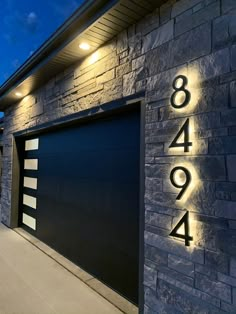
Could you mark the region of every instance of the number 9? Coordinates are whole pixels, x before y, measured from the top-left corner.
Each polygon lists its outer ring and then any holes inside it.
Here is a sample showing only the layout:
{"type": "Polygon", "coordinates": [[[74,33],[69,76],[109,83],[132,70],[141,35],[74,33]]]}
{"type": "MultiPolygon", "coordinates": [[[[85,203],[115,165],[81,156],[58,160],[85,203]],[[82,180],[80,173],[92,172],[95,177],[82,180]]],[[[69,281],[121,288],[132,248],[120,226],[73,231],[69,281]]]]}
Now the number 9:
{"type": "Polygon", "coordinates": [[[178,195],[177,194],[176,200],[180,200],[181,199],[183,195],[186,191],[191,182],[191,174],[185,167],[179,166],[174,168],[173,168],[170,174],[170,180],[173,186],[177,188],[182,189],[178,195]],[[177,171],[181,171],[184,172],[185,176],[185,182],[181,184],[181,183],[176,182],[176,178],[175,175],[177,171]]]}

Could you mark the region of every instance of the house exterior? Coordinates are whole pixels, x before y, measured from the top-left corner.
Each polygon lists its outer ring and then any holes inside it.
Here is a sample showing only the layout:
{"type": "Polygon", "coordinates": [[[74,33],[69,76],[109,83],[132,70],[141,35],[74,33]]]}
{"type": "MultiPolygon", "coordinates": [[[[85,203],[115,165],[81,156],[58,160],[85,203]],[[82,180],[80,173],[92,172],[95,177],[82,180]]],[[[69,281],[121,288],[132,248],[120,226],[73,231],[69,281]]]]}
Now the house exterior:
{"type": "MultiPolygon", "coordinates": [[[[1,118],[0,121],[0,178],[2,174],[2,166],[3,150],[3,136],[4,122],[4,118],[1,118]]],[[[0,197],[1,195],[1,185],[0,187],[0,197]]]]}
{"type": "Polygon", "coordinates": [[[0,89],[0,109],[5,111],[3,146],[3,166],[1,208],[2,222],[11,228],[20,226],[61,253],[138,306],[140,313],[236,313],[236,78],[236,2],[232,0],[104,1],[87,1],[0,89]]]}

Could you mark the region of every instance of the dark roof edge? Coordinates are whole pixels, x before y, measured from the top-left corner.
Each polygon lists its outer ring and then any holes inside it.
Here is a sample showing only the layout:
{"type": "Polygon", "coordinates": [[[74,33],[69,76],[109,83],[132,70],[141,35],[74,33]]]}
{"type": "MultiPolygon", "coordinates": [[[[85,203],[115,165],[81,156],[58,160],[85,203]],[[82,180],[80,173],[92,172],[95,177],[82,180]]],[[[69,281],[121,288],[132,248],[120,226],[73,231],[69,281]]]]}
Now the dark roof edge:
{"type": "Polygon", "coordinates": [[[35,68],[39,66],[45,59],[50,59],[67,44],[74,39],[78,35],[78,29],[81,33],[81,28],[85,28],[90,26],[92,24],[104,13],[120,1],[118,0],[86,0],[74,13],[71,17],[64,22],[48,39],[44,44],[42,44],[32,56],[24,62],[22,66],[12,75],[9,78],[0,88],[0,98],[10,91],[9,90],[18,85],[33,72],[35,68]]]}

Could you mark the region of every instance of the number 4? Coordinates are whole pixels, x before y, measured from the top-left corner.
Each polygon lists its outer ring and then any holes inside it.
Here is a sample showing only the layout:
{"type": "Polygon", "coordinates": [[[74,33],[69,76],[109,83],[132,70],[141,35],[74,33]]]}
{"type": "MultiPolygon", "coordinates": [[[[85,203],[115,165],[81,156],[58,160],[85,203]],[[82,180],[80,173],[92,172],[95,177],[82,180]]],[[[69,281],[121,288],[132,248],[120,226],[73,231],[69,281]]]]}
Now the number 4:
{"type": "Polygon", "coordinates": [[[176,237],[177,238],[184,239],[185,241],[185,246],[190,246],[190,241],[193,241],[193,236],[192,238],[189,234],[189,212],[188,210],[178,223],[172,231],[171,230],[170,236],[176,237]],[[179,230],[182,225],[184,225],[184,234],[180,233],[178,233],[179,230]]]}
{"type": "Polygon", "coordinates": [[[192,146],[192,142],[189,141],[189,117],[185,122],[170,145],[169,148],[184,147],[184,152],[189,152],[189,147],[192,146]],[[178,142],[178,141],[183,133],[184,137],[184,138],[183,142],[178,142]]]}

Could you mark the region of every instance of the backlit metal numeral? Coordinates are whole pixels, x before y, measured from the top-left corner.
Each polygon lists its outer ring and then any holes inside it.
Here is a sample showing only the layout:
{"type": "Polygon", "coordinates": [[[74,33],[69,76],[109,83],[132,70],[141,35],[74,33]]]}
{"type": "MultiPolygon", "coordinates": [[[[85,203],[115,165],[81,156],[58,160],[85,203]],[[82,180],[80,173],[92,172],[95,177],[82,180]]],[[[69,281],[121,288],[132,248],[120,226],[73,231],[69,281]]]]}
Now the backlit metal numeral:
{"type": "MultiPolygon", "coordinates": [[[[174,168],[173,168],[170,174],[170,180],[173,186],[177,188],[181,189],[180,193],[177,195],[176,200],[180,200],[182,197],[184,193],[185,193],[191,182],[191,173],[185,167],[179,166],[174,168]],[[179,171],[180,172],[184,173],[185,177],[185,181],[183,183],[181,182],[176,182],[176,175],[179,171]]],[[[181,181],[183,180],[178,180],[181,181]]]]}
{"type": "Polygon", "coordinates": [[[169,148],[173,148],[182,147],[184,148],[184,152],[189,152],[189,148],[192,146],[192,142],[189,141],[189,117],[185,122],[170,145],[169,148]],[[178,142],[183,133],[184,137],[184,141],[182,142],[178,142]]]}
{"type": "Polygon", "coordinates": [[[186,246],[190,246],[190,241],[193,241],[193,237],[189,235],[189,212],[188,210],[185,214],[177,224],[170,234],[170,236],[172,236],[176,238],[179,238],[185,240],[185,244],[186,246]],[[184,226],[184,233],[179,233],[179,230],[183,224],[184,226]]]}
{"type": "Polygon", "coordinates": [[[191,95],[189,91],[185,88],[187,86],[188,82],[188,81],[187,77],[183,75],[178,75],[174,80],[172,86],[175,91],[172,95],[171,98],[171,105],[176,109],[180,109],[188,105],[191,99],[191,95]],[[176,103],[177,101],[177,97],[179,97],[180,103],[176,103]],[[183,99],[180,98],[181,94],[185,94],[184,95],[183,99]],[[179,83],[180,81],[180,85],[179,83]]]}

